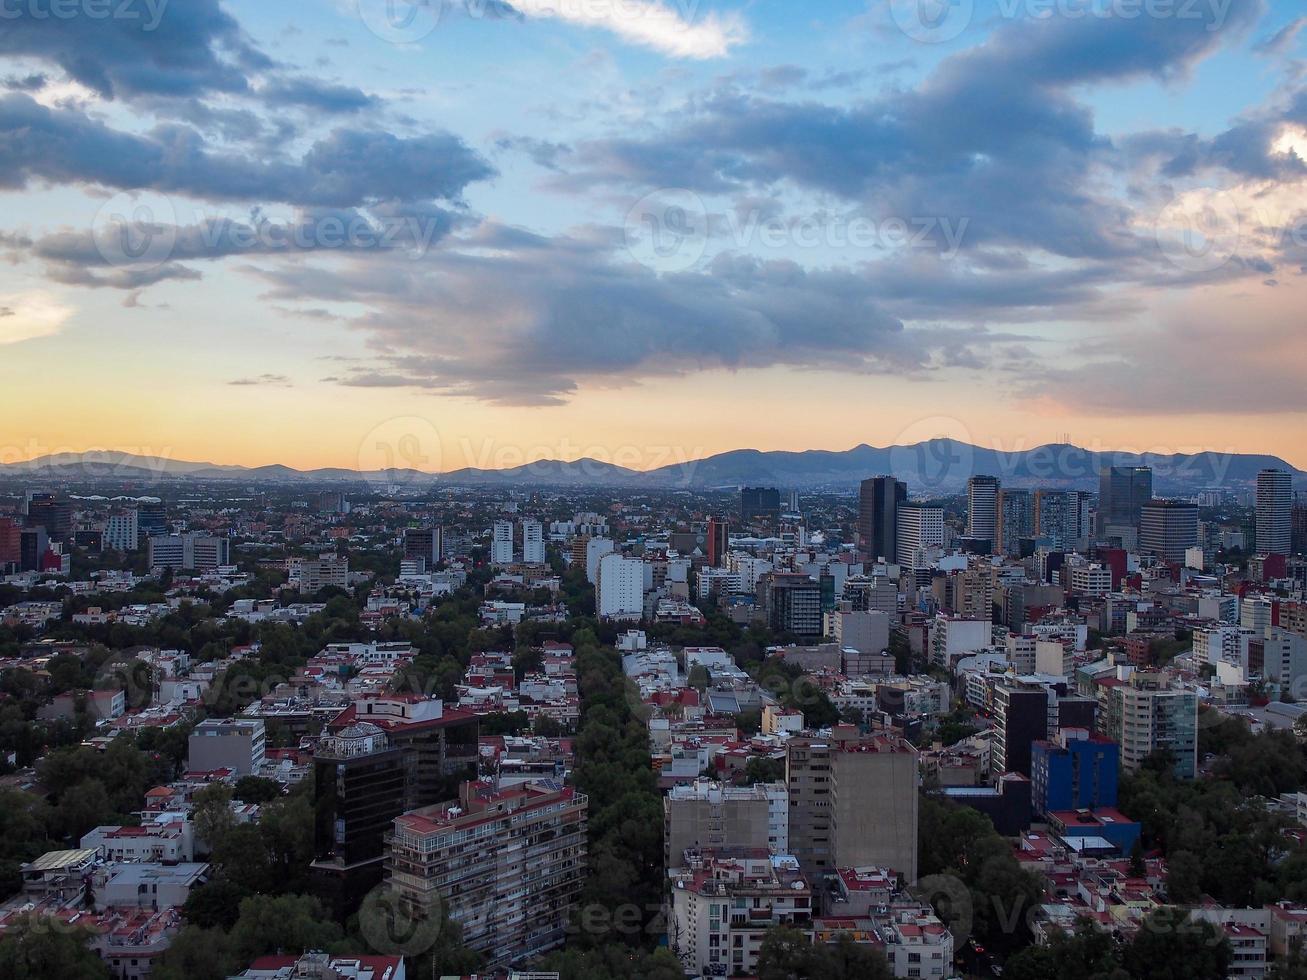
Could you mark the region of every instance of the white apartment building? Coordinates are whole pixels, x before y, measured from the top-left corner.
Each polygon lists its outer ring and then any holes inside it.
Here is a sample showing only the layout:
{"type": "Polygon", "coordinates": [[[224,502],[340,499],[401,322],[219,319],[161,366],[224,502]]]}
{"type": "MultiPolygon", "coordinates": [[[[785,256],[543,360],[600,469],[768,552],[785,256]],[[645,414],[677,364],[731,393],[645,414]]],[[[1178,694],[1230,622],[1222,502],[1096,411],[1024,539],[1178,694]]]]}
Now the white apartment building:
{"type": "Polygon", "coordinates": [[[521,522],[523,543],[523,563],[528,564],[544,564],[546,556],[545,544],[542,525],[539,521],[532,519],[525,519],[521,522]]]}
{"type": "Polygon", "coordinates": [[[586,568],[587,580],[592,584],[598,583],[599,564],[602,558],[614,551],[614,542],[609,538],[593,537],[586,542],[586,568]]]}
{"type": "Polygon", "coordinates": [[[121,552],[135,552],[139,547],[139,534],[138,513],[134,508],[119,514],[111,515],[108,519],[103,537],[104,548],[121,552]]]}
{"type": "Polygon", "coordinates": [[[1250,641],[1256,635],[1253,630],[1241,626],[1221,625],[1195,630],[1193,634],[1194,649],[1194,659],[1197,664],[1214,666],[1221,662],[1240,666],[1246,671],[1249,665],[1249,655],[1250,641]]]}
{"type": "Polygon", "coordinates": [[[625,557],[616,553],[608,553],[598,564],[598,579],[596,583],[596,607],[599,618],[637,620],[642,619],[644,608],[644,563],[638,559],[625,557]]]}
{"type": "Polygon", "coordinates": [[[503,565],[512,564],[514,559],[514,526],[512,521],[495,521],[493,526],[491,552],[491,560],[493,564],[503,565]]]}

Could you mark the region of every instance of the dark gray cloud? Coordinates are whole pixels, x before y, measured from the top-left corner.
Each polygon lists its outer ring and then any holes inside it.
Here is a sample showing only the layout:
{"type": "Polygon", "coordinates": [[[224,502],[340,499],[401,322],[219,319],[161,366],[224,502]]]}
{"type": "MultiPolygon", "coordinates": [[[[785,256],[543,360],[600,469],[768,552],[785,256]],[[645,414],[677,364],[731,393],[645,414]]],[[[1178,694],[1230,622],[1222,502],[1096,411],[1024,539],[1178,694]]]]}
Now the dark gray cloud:
{"type": "Polygon", "coordinates": [[[0,98],[0,188],[21,189],[30,182],[95,184],[117,189],[175,192],[202,199],[285,203],[308,206],[351,207],[375,201],[457,199],[469,183],[492,176],[493,170],[481,156],[452,134],[440,133],[404,138],[385,131],[338,128],[312,145],[300,160],[254,159],[243,153],[214,151],[194,128],[172,124],[160,126],[145,135],[120,132],[74,109],[49,109],[24,95],[13,94],[0,98]]]}
{"type": "Polygon", "coordinates": [[[354,87],[328,83],[305,77],[284,77],[275,79],[259,89],[259,96],[267,105],[277,107],[292,107],[330,114],[347,114],[380,107],[382,101],[354,87]]]}
{"type": "Polygon", "coordinates": [[[269,69],[274,63],[255,46],[217,0],[114,0],[111,17],[91,16],[81,8],[68,17],[51,16],[48,2],[35,1],[10,5],[0,35],[0,56],[37,58],[56,64],[71,78],[106,98],[128,98],[141,95],[195,96],[211,92],[240,93],[248,90],[247,72],[269,69]]]}
{"type": "Polygon", "coordinates": [[[40,91],[48,84],[49,80],[48,76],[41,73],[32,73],[24,76],[8,76],[0,82],[0,87],[13,91],[32,92],[40,91]]]}

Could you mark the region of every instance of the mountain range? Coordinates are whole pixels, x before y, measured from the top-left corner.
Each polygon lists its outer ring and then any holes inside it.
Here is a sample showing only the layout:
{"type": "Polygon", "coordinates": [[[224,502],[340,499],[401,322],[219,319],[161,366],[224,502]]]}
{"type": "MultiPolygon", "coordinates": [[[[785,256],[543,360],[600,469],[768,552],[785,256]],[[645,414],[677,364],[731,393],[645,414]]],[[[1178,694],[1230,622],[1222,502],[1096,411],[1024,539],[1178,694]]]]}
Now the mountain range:
{"type": "Polygon", "coordinates": [[[891,474],[907,483],[912,493],[956,492],[975,474],[995,475],[1008,486],[1055,486],[1096,489],[1100,468],[1111,465],[1145,465],[1153,467],[1155,487],[1160,491],[1249,485],[1261,469],[1278,468],[1292,472],[1295,484],[1307,484],[1307,474],[1276,456],[1214,453],[1176,454],[1091,451],[1068,444],[1052,444],[1025,450],[1005,451],[944,439],[903,446],[876,447],[861,445],[846,451],[776,451],[738,450],[640,472],[594,459],[569,461],[547,460],[505,470],[467,468],[436,475],[405,469],[362,472],[338,468],[298,470],[282,465],[244,467],[111,452],[64,453],[0,467],[0,477],[125,481],[160,480],[207,481],[230,480],[288,483],[347,483],[365,481],[375,486],[439,484],[457,486],[530,485],[700,489],[771,486],[787,489],[848,489],[870,475],[891,474]]]}

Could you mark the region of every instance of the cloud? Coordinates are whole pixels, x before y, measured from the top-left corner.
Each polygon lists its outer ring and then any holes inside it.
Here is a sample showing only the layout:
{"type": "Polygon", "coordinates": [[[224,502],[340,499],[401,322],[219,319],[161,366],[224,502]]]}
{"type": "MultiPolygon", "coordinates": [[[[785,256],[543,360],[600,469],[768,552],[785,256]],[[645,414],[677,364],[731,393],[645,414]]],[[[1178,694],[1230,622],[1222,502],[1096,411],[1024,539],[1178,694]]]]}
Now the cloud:
{"type": "Polygon", "coordinates": [[[36,291],[16,294],[0,295],[0,347],[51,336],[58,333],[76,311],[45,292],[36,291]]]}
{"type": "Polygon", "coordinates": [[[263,387],[292,387],[293,383],[289,377],[283,374],[265,373],[254,377],[240,378],[228,382],[229,386],[246,387],[258,386],[263,387]]]}
{"type": "Polygon", "coordinates": [[[489,177],[495,172],[483,158],[451,133],[433,133],[406,138],[379,130],[338,128],[313,144],[300,159],[253,158],[244,153],[214,151],[194,129],[174,124],[160,126],[143,135],[118,131],[73,109],[51,109],[20,93],[0,97],[0,188],[23,189],[29,182],[94,184],[124,190],[152,189],[166,193],[175,192],[207,200],[274,202],[313,206],[350,207],[377,201],[407,201],[458,198],[469,183],[489,177]]]}
{"type": "Polygon", "coordinates": [[[1307,15],[1295,19],[1272,35],[1255,44],[1253,49],[1257,54],[1267,57],[1276,58],[1283,57],[1293,50],[1301,33],[1307,25],[1307,15]]]}
{"type": "Polygon", "coordinates": [[[272,106],[301,108],[329,114],[348,114],[378,108],[381,104],[380,100],[354,87],[332,84],[305,77],[277,78],[259,89],[259,95],[266,104],[272,106]]]}
{"type": "Polygon", "coordinates": [[[698,4],[690,4],[684,14],[661,0],[511,0],[511,8],[528,18],[556,19],[583,27],[604,29],[630,43],[649,48],[671,57],[693,59],[723,58],[749,38],[748,28],[742,17],[735,13],[700,13],[698,4]]]}
{"type": "Polygon", "coordinates": [[[0,36],[0,56],[34,57],[57,65],[73,80],[105,98],[130,98],[142,95],[190,97],[212,92],[241,93],[248,90],[247,71],[269,69],[273,64],[247,37],[235,19],[223,9],[219,0],[114,0],[115,16],[95,17],[82,13],[69,17],[41,16],[40,4],[20,3],[8,6],[0,36]]]}

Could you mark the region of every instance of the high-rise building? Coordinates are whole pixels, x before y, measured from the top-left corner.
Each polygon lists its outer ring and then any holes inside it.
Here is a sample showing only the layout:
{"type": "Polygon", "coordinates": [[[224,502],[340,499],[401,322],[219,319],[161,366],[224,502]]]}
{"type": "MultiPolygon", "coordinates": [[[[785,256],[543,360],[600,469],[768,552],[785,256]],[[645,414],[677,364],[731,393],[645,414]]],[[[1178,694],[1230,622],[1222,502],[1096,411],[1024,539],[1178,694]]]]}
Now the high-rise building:
{"type": "Polygon", "coordinates": [[[545,563],[546,555],[542,524],[538,520],[527,518],[522,520],[523,560],[524,564],[531,564],[540,565],[545,563]]]}
{"type": "Polygon", "coordinates": [[[913,569],[930,567],[932,555],[941,552],[944,544],[944,511],[942,507],[911,503],[902,503],[897,508],[895,550],[898,562],[913,569]]]}
{"type": "Polygon", "coordinates": [[[487,957],[487,970],[499,971],[562,946],[586,876],[588,797],[548,779],[502,790],[490,782],[465,783],[457,800],[423,808],[397,816],[386,842],[386,880],[401,909],[419,921],[445,914],[461,927],[463,944],[487,957]]]}
{"type": "Polygon", "coordinates": [[[910,882],[917,878],[919,762],[915,748],[901,737],[880,733],[865,737],[850,726],[839,726],[826,736],[792,736],[787,742],[786,783],[790,793],[790,850],[810,876],[838,868],[877,867],[891,869],[910,882]]]}
{"type": "Polygon", "coordinates": [[[1299,493],[1291,514],[1291,550],[1294,555],[1307,555],[1307,495],[1299,493]]]}
{"type": "Polygon", "coordinates": [[[995,553],[1015,556],[1020,554],[1022,539],[1032,538],[1034,534],[1034,518],[1033,499],[1030,491],[1001,488],[997,495],[997,531],[994,546],[995,553]]]}
{"type": "Polygon", "coordinates": [[[404,533],[404,558],[410,560],[421,560],[426,570],[432,570],[441,562],[443,554],[443,528],[439,525],[428,527],[406,529],[404,533]]]}
{"type": "Polygon", "coordinates": [[[1169,753],[1177,778],[1192,778],[1196,775],[1197,753],[1197,694],[1192,690],[1170,689],[1160,674],[1136,670],[1127,681],[1114,683],[1106,687],[1103,709],[1098,715],[1101,734],[1121,745],[1121,769],[1128,773],[1137,772],[1146,758],[1155,752],[1162,751],[1169,753]]]}
{"type": "Polygon", "coordinates": [[[27,526],[31,528],[43,527],[50,541],[64,543],[71,539],[73,531],[73,511],[71,502],[51,494],[34,494],[28,503],[27,526]]]}
{"type": "Polygon", "coordinates": [[[1150,467],[1105,467],[1100,473],[1100,486],[1095,534],[1101,539],[1110,536],[1112,527],[1139,528],[1142,509],[1153,497],[1153,472],[1150,467]]]}
{"type": "Polygon", "coordinates": [[[1292,518],[1293,502],[1292,479],[1290,472],[1277,469],[1265,469],[1258,473],[1256,495],[1256,541],[1258,554],[1290,555],[1292,549],[1292,518]]]}
{"type": "Polygon", "coordinates": [[[674,786],[664,798],[664,864],[667,871],[684,867],[686,850],[731,847],[769,850],[774,854],[788,854],[788,792],[783,784],[757,784],[750,786],[731,786],[701,778],[690,784],[674,786]]]}
{"type": "Polygon", "coordinates": [[[49,540],[46,529],[42,526],[19,529],[19,566],[21,571],[40,571],[45,556],[49,548],[49,540]]]}
{"type": "Polygon", "coordinates": [[[1113,741],[1081,731],[1068,730],[1060,734],[1057,740],[1038,741],[1033,745],[1032,764],[1032,800],[1036,813],[1045,816],[1051,812],[1089,809],[1118,806],[1119,746],[1113,741]]]}
{"type": "Polygon", "coordinates": [[[774,523],[779,520],[781,511],[780,492],[775,488],[758,488],[744,487],[740,493],[740,518],[742,523],[746,525],[753,523],[774,523]]]}
{"type": "Polygon", "coordinates": [[[210,773],[220,769],[231,769],[236,776],[257,775],[265,759],[266,734],[263,719],[229,718],[225,719],[208,719],[201,722],[191,731],[188,742],[188,771],[210,773]]]}
{"type": "Polygon", "coordinates": [[[17,564],[21,561],[21,528],[15,520],[5,517],[0,517],[0,567],[10,563],[17,564]]]}
{"type": "Polygon", "coordinates": [[[772,629],[805,637],[820,637],[824,628],[822,583],[803,573],[769,572],[760,579],[758,587],[760,605],[765,619],[772,629]]]}
{"type": "Polygon", "coordinates": [[[410,810],[455,797],[461,782],[475,777],[478,754],[479,721],[474,714],[444,707],[442,702],[415,695],[377,696],[357,700],[330,723],[315,752],[315,859],[312,865],[318,892],[336,908],[348,908],[382,879],[383,841],[395,818],[410,810]]]}
{"type": "Polygon", "coordinates": [[[713,518],[708,521],[707,531],[706,556],[708,565],[719,568],[724,567],[729,549],[729,524],[723,519],[713,518]]]}
{"type": "Polygon", "coordinates": [[[513,564],[515,551],[514,544],[514,526],[512,521],[504,520],[494,521],[491,551],[491,560],[493,564],[502,565],[513,564]]]}
{"type": "Polygon", "coordinates": [[[1082,502],[1087,511],[1087,498],[1076,492],[1041,489],[1036,491],[1034,501],[1034,533],[1036,537],[1046,540],[1054,551],[1073,550],[1084,533],[1081,522],[1082,502]]]}
{"type": "Polygon", "coordinates": [[[121,552],[134,552],[140,547],[140,533],[137,510],[132,507],[120,513],[109,515],[101,544],[104,548],[121,552]]]}
{"type": "Polygon", "coordinates": [[[897,561],[896,543],[898,506],[907,501],[907,486],[891,476],[879,476],[862,481],[860,488],[858,526],[859,548],[873,561],[884,558],[889,564],[897,561]]]}
{"type": "Polygon", "coordinates": [[[644,611],[644,562],[637,558],[628,558],[619,553],[609,552],[599,560],[596,587],[596,610],[599,617],[604,619],[637,620],[642,618],[644,611]]]}
{"type": "Polygon", "coordinates": [[[165,508],[162,501],[145,499],[137,503],[139,534],[143,537],[162,536],[168,534],[168,525],[165,508]]]}
{"type": "Polygon", "coordinates": [[[1139,528],[1139,550],[1141,555],[1154,557],[1166,561],[1183,562],[1188,549],[1197,547],[1199,542],[1198,525],[1199,509],[1197,505],[1189,502],[1166,500],[1153,500],[1142,507],[1139,528]]]}
{"type": "Polygon", "coordinates": [[[1042,685],[1014,682],[998,684],[994,689],[994,737],[991,743],[991,770],[996,775],[1006,772],[1017,772],[1029,777],[1031,773],[1032,747],[1035,742],[1047,738],[1049,725],[1049,692],[1042,685]]]}
{"type": "Polygon", "coordinates": [[[979,475],[971,478],[968,482],[968,513],[967,538],[988,541],[993,549],[997,533],[997,500],[1000,484],[998,477],[979,475]]]}

